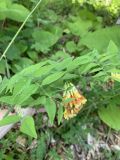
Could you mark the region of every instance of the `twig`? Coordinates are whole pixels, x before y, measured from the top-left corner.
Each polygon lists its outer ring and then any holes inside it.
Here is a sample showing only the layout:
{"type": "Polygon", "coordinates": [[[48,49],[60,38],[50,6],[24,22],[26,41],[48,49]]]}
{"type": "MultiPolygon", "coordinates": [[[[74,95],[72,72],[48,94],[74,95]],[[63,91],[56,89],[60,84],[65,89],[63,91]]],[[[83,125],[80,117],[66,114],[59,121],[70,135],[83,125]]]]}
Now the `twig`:
{"type": "Polygon", "coordinates": [[[7,55],[4,56],[5,58],[6,70],[7,77],[10,78],[10,72],[7,59],[6,56],[7,55]]]}

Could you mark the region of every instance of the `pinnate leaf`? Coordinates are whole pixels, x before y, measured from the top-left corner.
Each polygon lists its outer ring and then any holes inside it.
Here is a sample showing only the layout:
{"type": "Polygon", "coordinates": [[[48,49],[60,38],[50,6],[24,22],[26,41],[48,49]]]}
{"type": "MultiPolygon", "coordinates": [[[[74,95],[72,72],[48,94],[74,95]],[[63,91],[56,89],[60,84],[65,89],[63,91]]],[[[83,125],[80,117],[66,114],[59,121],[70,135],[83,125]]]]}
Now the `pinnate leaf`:
{"type": "Polygon", "coordinates": [[[43,80],[42,85],[47,85],[54,82],[55,81],[61,78],[65,73],[66,72],[57,72],[55,73],[54,73],[50,75],[43,80]]]}

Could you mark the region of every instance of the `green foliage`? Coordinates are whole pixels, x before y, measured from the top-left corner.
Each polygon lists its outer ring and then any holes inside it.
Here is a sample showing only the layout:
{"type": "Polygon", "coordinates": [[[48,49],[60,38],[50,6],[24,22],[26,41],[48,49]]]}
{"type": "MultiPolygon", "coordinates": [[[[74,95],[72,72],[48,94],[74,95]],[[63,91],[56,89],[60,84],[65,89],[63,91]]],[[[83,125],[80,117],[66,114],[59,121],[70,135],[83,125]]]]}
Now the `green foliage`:
{"type": "Polygon", "coordinates": [[[35,93],[38,88],[38,86],[34,84],[29,85],[31,84],[28,82],[28,83],[24,83],[24,80],[23,83],[21,83],[22,82],[17,83],[17,84],[14,89],[13,91],[13,95],[11,96],[4,96],[0,98],[0,101],[3,103],[8,103],[10,105],[16,105],[14,104],[18,105],[22,105],[22,103],[24,103],[31,95],[35,93]]]}
{"type": "Polygon", "coordinates": [[[72,0],[73,3],[77,2],[81,4],[82,5],[86,3],[93,6],[97,9],[103,9],[103,8],[113,14],[118,15],[120,7],[120,1],[118,0],[111,0],[113,1],[109,0],[87,0],[89,1],[83,0],[72,0]]]}
{"type": "MultiPolygon", "coordinates": [[[[51,124],[53,124],[54,118],[55,118],[56,110],[55,102],[50,98],[53,93],[53,92],[49,90],[44,92],[43,88],[40,88],[44,86],[44,85],[50,87],[49,85],[52,85],[53,81],[55,85],[59,84],[59,79],[61,79],[61,82],[67,78],[63,75],[65,74],[74,72],[76,69],[76,74],[80,75],[82,76],[87,74],[92,73],[91,78],[95,81],[102,81],[102,82],[106,81],[110,78],[112,69],[113,69],[113,65],[115,68],[119,62],[118,55],[118,50],[116,45],[111,41],[110,42],[105,54],[100,54],[95,50],[85,55],[76,58],[72,60],[73,59],[68,58],[56,64],[56,62],[52,61],[48,61],[42,62],[26,68],[22,70],[22,71],[18,73],[9,80],[6,87],[8,94],[8,95],[2,96],[0,99],[1,103],[6,103],[12,105],[20,105],[24,106],[24,102],[28,100],[34,94],[38,93],[38,90],[43,90],[43,93],[38,96],[45,94],[45,96],[50,96],[49,98],[47,98],[44,105],[49,116],[51,124]],[[9,91],[9,89],[12,94],[13,95],[9,95],[9,91]],[[69,63],[66,62],[69,60],[69,63]],[[66,70],[65,72],[62,70],[66,70]],[[111,54],[109,52],[110,50],[111,54]]],[[[35,99],[33,103],[33,104],[37,104],[41,103],[41,100],[36,101],[35,99]]],[[[55,93],[56,92],[58,92],[56,87],[55,93]]],[[[0,84],[3,85],[3,83],[0,84]]]]}
{"type": "Polygon", "coordinates": [[[50,122],[53,126],[55,116],[56,114],[56,105],[54,101],[52,99],[48,98],[46,99],[45,108],[48,114],[50,121],[50,122]]]}
{"type": "Polygon", "coordinates": [[[36,159],[40,159],[43,160],[45,156],[47,148],[45,141],[46,141],[46,136],[43,134],[42,133],[40,140],[39,138],[38,145],[36,151],[36,159]]]}
{"type": "Polygon", "coordinates": [[[3,20],[7,18],[20,22],[23,22],[28,15],[29,14],[29,10],[22,5],[16,3],[12,3],[12,1],[10,0],[3,0],[5,1],[0,0],[0,20],[3,20]]]}
{"type": "Polygon", "coordinates": [[[59,126],[61,122],[63,117],[63,106],[61,105],[59,105],[58,113],[57,114],[58,124],[59,126]]]}
{"type": "Polygon", "coordinates": [[[48,52],[50,47],[54,45],[58,40],[61,36],[61,32],[62,33],[60,28],[58,27],[49,26],[50,30],[48,32],[47,30],[35,29],[33,33],[33,37],[35,41],[35,44],[32,45],[32,48],[35,48],[36,51],[48,52]]]}
{"type": "Polygon", "coordinates": [[[66,72],[57,72],[53,74],[52,74],[43,80],[42,85],[41,83],[42,86],[50,84],[61,78],[65,73],[66,72]]]}
{"type": "Polygon", "coordinates": [[[114,105],[110,104],[111,105],[107,106],[107,108],[104,107],[99,110],[99,112],[98,112],[100,117],[109,127],[119,131],[120,129],[120,119],[117,117],[120,117],[120,108],[114,105]]]}
{"type": "Polygon", "coordinates": [[[57,153],[55,149],[51,149],[53,150],[50,150],[49,154],[48,154],[50,158],[50,159],[55,160],[61,160],[61,158],[57,153]]]}
{"type": "Polygon", "coordinates": [[[105,51],[103,50],[107,48],[106,47],[109,43],[111,39],[120,49],[119,39],[120,39],[119,35],[120,35],[119,33],[120,31],[118,26],[113,26],[115,27],[110,27],[102,29],[100,29],[94,32],[90,33],[89,33],[84,37],[80,40],[79,45],[86,45],[88,48],[93,49],[95,48],[100,51],[105,51]]]}
{"type": "MultiPolygon", "coordinates": [[[[38,112],[41,107],[45,109],[51,125],[49,127],[48,118],[45,123],[41,120],[46,118],[46,113],[41,113],[39,118],[38,114],[34,115],[35,123],[31,116],[24,117],[20,117],[17,115],[4,117],[0,122],[0,126],[17,122],[21,122],[20,131],[34,138],[40,137],[37,141],[37,147],[28,153],[30,153],[30,157],[23,156],[26,160],[30,158],[33,159],[60,159],[64,157],[67,159],[73,159],[72,151],[70,149],[70,145],[77,143],[81,144],[81,148],[85,148],[86,151],[89,147],[85,143],[87,136],[87,134],[94,131],[89,125],[90,122],[99,126],[95,116],[98,111],[100,119],[113,129],[119,130],[119,107],[120,103],[119,98],[119,78],[112,78],[112,73],[120,73],[120,67],[119,62],[120,56],[119,52],[120,48],[119,42],[120,42],[119,26],[112,26],[108,27],[104,21],[104,17],[96,16],[96,13],[89,11],[89,6],[85,4],[83,8],[76,4],[72,4],[70,0],[61,1],[45,0],[34,13],[16,38],[14,42],[7,52],[5,57],[0,61],[0,98],[1,108],[5,106],[12,110],[17,104],[23,108],[30,106],[35,108],[38,112]],[[64,85],[66,81],[70,81],[81,90],[87,99],[87,104],[81,111],[80,115],[66,122],[63,117],[65,108],[63,99],[64,85]],[[47,133],[57,139],[62,138],[65,146],[62,148],[54,148],[54,144],[50,144],[49,139],[45,134],[40,134],[43,132],[47,133]],[[65,147],[64,155],[59,155],[62,154],[57,152],[62,150],[65,147]],[[106,109],[105,106],[109,106],[106,109]],[[83,127],[88,125],[88,127],[83,127]]],[[[23,22],[37,2],[35,1],[19,1],[0,0],[0,17],[1,21],[0,42],[0,46],[1,56],[10,41],[17,31],[19,22],[23,22]]],[[[71,99],[67,99],[67,103],[71,101],[71,99]]],[[[110,19],[107,20],[111,23],[110,19]]],[[[16,157],[18,151],[15,154],[16,157]]],[[[3,157],[5,156],[3,152],[3,157]]],[[[11,156],[15,159],[13,155],[11,156]]]]}
{"type": "Polygon", "coordinates": [[[32,117],[31,116],[27,116],[23,118],[21,124],[20,131],[32,137],[37,138],[37,133],[36,133],[34,121],[32,117]]]}
{"type": "Polygon", "coordinates": [[[71,53],[76,51],[77,47],[75,43],[73,42],[75,41],[69,41],[66,43],[66,47],[67,51],[71,53]]]}
{"type": "Polygon", "coordinates": [[[7,116],[0,121],[0,126],[4,126],[9,124],[19,122],[21,119],[21,117],[17,115],[9,115],[11,116],[7,116]]]}

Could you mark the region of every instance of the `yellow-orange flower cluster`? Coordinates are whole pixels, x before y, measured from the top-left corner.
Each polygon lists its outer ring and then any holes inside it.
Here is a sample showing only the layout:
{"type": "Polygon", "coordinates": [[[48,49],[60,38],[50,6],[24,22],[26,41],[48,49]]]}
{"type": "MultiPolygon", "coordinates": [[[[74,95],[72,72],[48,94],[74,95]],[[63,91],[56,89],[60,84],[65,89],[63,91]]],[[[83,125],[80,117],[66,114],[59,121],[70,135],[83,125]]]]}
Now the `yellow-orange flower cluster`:
{"type": "Polygon", "coordinates": [[[85,97],[79,93],[76,87],[71,83],[66,83],[65,86],[65,91],[63,95],[64,107],[65,105],[64,117],[65,119],[69,119],[77,115],[78,113],[86,102],[87,101],[85,97]]]}

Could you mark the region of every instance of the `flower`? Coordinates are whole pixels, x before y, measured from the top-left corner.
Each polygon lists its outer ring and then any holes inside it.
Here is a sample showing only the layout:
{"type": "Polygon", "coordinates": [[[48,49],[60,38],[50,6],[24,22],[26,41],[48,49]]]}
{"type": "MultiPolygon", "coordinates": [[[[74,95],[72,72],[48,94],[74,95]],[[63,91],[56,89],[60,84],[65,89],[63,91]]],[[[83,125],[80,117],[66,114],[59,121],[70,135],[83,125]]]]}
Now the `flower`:
{"type": "Polygon", "coordinates": [[[66,83],[65,86],[65,92],[63,94],[63,98],[65,109],[64,113],[64,117],[65,119],[69,119],[77,115],[83,106],[86,102],[87,100],[84,96],[80,94],[76,87],[71,83],[66,83]]]}

